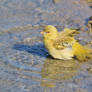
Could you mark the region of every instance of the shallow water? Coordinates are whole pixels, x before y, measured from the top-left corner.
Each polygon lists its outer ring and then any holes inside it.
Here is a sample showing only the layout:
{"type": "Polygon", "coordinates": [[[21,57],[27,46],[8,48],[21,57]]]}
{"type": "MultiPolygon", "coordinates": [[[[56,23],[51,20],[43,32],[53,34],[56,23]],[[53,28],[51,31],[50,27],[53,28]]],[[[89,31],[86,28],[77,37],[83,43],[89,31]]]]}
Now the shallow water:
{"type": "MultiPolygon", "coordinates": [[[[58,2],[50,0],[0,0],[0,92],[91,92],[92,88],[92,76],[91,71],[92,63],[91,61],[87,62],[81,63],[75,60],[64,61],[60,60],[55,60],[48,56],[48,53],[44,47],[42,40],[42,37],[39,32],[41,31],[44,25],[51,24],[57,26],[61,26],[61,28],[68,27],[77,28],[81,27],[81,26],[85,28],[85,24],[90,16],[92,15],[92,11],[90,7],[88,7],[87,3],[83,2],[82,3],[78,0],[75,3],[74,0],[58,0],[58,2]]],[[[61,30],[60,28],[57,29],[61,30]]]]}

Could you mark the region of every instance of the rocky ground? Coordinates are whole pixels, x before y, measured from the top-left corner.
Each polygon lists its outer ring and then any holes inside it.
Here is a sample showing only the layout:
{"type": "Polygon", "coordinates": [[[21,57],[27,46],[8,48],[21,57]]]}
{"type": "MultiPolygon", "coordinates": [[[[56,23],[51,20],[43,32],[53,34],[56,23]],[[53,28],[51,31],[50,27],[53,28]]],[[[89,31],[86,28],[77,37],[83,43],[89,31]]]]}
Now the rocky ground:
{"type": "Polygon", "coordinates": [[[42,37],[39,32],[43,29],[43,26],[48,25],[48,24],[56,26],[59,30],[63,29],[64,27],[75,28],[79,28],[83,29],[79,37],[83,40],[87,42],[92,37],[86,36],[87,29],[86,25],[88,21],[90,16],[92,16],[92,8],[91,3],[81,0],[0,0],[0,92],[91,92],[92,90],[92,63],[91,61],[80,63],[80,62],[76,60],[64,61],[58,60],[54,60],[49,57],[48,58],[48,53],[44,47],[42,40],[42,37]]]}

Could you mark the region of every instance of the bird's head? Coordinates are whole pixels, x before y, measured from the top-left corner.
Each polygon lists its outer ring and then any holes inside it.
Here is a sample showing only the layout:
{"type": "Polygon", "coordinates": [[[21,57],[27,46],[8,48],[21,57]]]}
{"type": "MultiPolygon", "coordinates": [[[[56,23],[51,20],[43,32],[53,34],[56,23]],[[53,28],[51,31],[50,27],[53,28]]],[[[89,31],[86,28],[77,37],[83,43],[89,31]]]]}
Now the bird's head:
{"type": "Polygon", "coordinates": [[[51,25],[49,25],[45,27],[41,33],[42,34],[44,38],[53,39],[55,39],[57,37],[58,33],[57,29],[53,26],[51,25]]]}

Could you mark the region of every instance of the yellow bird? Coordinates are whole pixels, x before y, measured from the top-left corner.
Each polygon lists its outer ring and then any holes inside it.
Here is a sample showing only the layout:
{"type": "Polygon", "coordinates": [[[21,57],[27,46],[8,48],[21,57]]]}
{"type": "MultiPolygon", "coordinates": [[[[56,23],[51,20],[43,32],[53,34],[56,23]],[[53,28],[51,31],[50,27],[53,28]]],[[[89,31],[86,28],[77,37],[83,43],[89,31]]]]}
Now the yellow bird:
{"type": "Polygon", "coordinates": [[[64,28],[64,30],[60,32],[59,32],[61,37],[61,35],[64,36],[68,36],[73,37],[81,32],[76,31],[78,30],[76,29],[77,30],[74,29],[64,28]]]}
{"type": "Polygon", "coordinates": [[[61,32],[58,32],[56,28],[54,26],[50,25],[46,26],[45,29],[40,33],[43,34],[43,40],[46,48],[51,56],[56,59],[61,59],[65,60],[72,59],[74,57],[76,57],[78,60],[83,61],[84,61],[91,57],[92,52],[91,48],[90,50],[87,48],[78,43],[77,40],[74,39],[74,36],[80,32],[75,31],[77,30],[72,30],[67,28],[63,29],[65,30],[61,32]]]}

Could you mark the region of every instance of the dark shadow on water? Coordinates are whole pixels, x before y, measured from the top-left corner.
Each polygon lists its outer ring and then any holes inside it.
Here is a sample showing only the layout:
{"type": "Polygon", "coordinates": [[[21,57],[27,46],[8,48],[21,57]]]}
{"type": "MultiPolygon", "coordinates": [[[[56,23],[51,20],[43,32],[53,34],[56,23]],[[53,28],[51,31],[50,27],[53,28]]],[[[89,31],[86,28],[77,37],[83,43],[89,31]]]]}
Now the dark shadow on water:
{"type": "Polygon", "coordinates": [[[20,51],[24,51],[30,53],[34,55],[37,55],[41,57],[47,57],[48,55],[48,53],[43,44],[36,44],[32,45],[18,44],[14,44],[13,49],[19,50],[20,51]]]}

